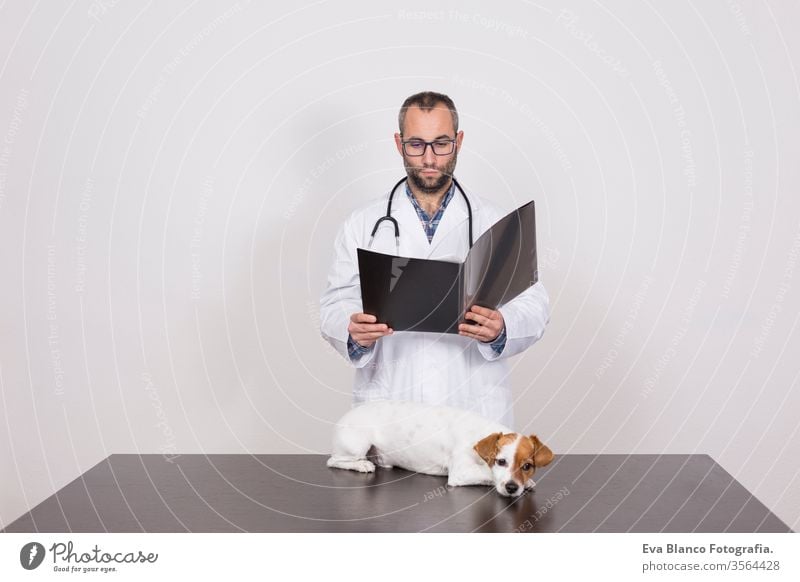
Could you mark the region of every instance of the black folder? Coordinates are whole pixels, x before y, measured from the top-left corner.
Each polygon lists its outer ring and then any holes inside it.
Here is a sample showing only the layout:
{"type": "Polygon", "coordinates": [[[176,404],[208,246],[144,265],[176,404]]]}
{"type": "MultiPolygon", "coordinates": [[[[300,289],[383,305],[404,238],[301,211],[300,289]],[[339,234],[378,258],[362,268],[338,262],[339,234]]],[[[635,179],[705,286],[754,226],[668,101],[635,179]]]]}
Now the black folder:
{"type": "Polygon", "coordinates": [[[458,334],[458,324],[467,321],[464,316],[473,304],[495,310],[538,282],[534,202],[531,201],[502,218],[477,239],[463,263],[388,255],[361,248],[357,249],[363,312],[376,316],[377,322],[386,324],[395,331],[414,331],[458,334]]]}

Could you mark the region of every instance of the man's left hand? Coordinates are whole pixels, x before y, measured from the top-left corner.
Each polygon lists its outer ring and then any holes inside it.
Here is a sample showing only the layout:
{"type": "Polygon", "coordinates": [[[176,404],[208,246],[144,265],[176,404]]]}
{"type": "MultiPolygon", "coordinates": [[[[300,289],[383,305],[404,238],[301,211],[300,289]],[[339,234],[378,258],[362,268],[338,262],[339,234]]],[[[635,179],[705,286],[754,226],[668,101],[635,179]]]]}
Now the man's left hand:
{"type": "Polygon", "coordinates": [[[459,324],[459,335],[469,337],[487,343],[494,341],[499,335],[504,327],[504,320],[502,314],[498,311],[493,310],[475,305],[465,315],[466,319],[473,320],[476,324],[459,324]]]}

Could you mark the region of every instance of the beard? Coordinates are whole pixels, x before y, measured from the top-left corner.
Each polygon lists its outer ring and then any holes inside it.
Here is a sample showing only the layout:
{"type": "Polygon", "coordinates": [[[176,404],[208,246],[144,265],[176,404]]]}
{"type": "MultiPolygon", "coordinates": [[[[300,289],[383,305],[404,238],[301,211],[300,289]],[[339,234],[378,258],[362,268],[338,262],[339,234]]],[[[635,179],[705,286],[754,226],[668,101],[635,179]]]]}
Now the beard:
{"type": "Polygon", "coordinates": [[[424,165],[420,168],[410,166],[407,159],[405,165],[408,178],[415,187],[424,194],[434,194],[444,189],[453,175],[457,160],[457,154],[455,151],[452,157],[443,168],[433,165],[424,165]],[[440,175],[430,178],[426,178],[421,175],[421,170],[434,169],[439,171],[440,175]]]}

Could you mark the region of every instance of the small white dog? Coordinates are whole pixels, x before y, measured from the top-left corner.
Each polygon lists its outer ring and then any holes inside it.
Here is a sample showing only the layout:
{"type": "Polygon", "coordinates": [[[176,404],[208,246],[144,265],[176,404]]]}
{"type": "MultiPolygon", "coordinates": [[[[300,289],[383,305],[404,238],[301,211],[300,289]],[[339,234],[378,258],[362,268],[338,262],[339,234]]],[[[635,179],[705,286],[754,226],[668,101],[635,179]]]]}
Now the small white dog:
{"type": "Polygon", "coordinates": [[[333,441],[333,452],[327,463],[328,467],[364,472],[374,472],[376,464],[387,469],[396,466],[412,471],[434,475],[447,475],[449,486],[480,485],[494,485],[500,495],[515,497],[534,486],[533,476],[536,468],[549,464],[555,455],[535,435],[527,436],[521,435],[502,425],[465,410],[403,401],[376,401],[363,404],[347,412],[336,425],[333,441]]]}

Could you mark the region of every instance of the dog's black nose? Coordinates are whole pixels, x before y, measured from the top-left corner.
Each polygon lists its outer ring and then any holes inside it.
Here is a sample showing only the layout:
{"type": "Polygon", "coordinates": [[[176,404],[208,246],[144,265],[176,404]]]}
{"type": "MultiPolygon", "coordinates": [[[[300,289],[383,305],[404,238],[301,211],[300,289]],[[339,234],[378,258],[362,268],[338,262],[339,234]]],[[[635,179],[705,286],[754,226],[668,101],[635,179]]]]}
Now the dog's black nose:
{"type": "Polygon", "coordinates": [[[514,494],[519,488],[519,487],[516,482],[512,481],[506,483],[505,487],[506,491],[510,494],[514,494]]]}

